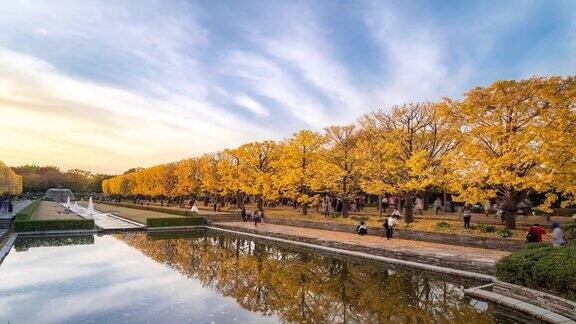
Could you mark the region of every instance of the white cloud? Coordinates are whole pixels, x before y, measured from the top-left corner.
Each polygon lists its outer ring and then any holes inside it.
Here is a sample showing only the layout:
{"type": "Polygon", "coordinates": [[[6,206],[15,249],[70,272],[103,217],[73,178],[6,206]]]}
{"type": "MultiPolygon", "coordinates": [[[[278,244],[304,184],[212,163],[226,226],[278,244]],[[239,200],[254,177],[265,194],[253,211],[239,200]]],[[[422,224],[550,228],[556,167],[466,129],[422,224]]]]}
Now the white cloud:
{"type": "MultiPolygon", "coordinates": [[[[121,171],[130,165],[149,165],[173,160],[211,150],[217,147],[225,147],[252,139],[241,128],[247,124],[236,119],[231,115],[197,98],[173,95],[160,99],[155,99],[142,94],[83,81],[66,76],[47,63],[15,52],[0,51],[0,102],[3,117],[0,121],[0,133],[3,138],[17,139],[0,142],[0,149],[3,153],[3,158],[9,165],[22,161],[42,161],[67,168],[80,167],[98,171],[121,171]]],[[[254,125],[250,125],[251,135],[258,137],[271,136],[268,132],[254,125]]]]}
{"type": "Polygon", "coordinates": [[[271,113],[258,102],[251,98],[245,95],[240,95],[234,98],[237,104],[246,109],[258,115],[265,116],[271,115],[269,114],[271,113]]]}

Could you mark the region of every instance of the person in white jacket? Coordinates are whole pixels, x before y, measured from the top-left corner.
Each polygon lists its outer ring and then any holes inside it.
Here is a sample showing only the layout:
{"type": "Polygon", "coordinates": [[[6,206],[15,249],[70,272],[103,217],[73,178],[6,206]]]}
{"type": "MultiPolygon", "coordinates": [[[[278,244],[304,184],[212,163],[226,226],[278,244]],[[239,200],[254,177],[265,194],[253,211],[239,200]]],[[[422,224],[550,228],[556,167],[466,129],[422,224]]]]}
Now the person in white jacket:
{"type": "Polygon", "coordinates": [[[557,247],[561,246],[565,244],[565,241],[563,236],[563,232],[561,228],[560,223],[556,222],[555,221],[552,225],[551,241],[553,246],[557,247]]]}
{"type": "Polygon", "coordinates": [[[196,204],[196,202],[194,202],[192,207],[191,207],[190,211],[194,213],[200,214],[200,211],[196,204]]]}
{"type": "Polygon", "coordinates": [[[393,235],[393,227],[395,226],[396,222],[395,216],[391,215],[385,220],[384,225],[384,226],[386,230],[386,238],[389,240],[393,235]]]}

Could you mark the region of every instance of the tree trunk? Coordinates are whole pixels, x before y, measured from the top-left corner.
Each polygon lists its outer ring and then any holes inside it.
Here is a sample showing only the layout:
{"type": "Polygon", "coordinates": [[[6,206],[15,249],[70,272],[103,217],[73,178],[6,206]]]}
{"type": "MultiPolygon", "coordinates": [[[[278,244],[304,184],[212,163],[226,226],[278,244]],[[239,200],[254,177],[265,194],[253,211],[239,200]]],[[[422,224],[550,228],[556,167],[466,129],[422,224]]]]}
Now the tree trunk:
{"type": "Polygon", "coordinates": [[[505,222],[505,228],[509,230],[516,229],[516,218],[518,210],[517,205],[517,198],[514,192],[507,192],[504,199],[504,206],[503,211],[505,222]]]}
{"type": "Polygon", "coordinates": [[[257,207],[258,209],[263,210],[263,199],[262,195],[259,195],[258,198],[257,203],[257,207]]]}
{"type": "Polygon", "coordinates": [[[237,191],[236,194],[236,201],[237,207],[241,209],[244,205],[243,198],[240,191],[237,191]]]}
{"type": "Polygon", "coordinates": [[[411,192],[407,192],[404,197],[405,201],[404,205],[405,209],[405,222],[407,223],[411,223],[414,221],[413,210],[413,202],[412,198],[413,196],[411,192]]]}
{"type": "Polygon", "coordinates": [[[302,206],[303,215],[308,215],[308,203],[304,203],[302,206]]]}
{"type": "Polygon", "coordinates": [[[342,216],[345,218],[347,218],[349,214],[348,213],[348,206],[349,208],[348,198],[342,198],[342,216]]]}
{"type": "Polygon", "coordinates": [[[379,217],[382,218],[383,216],[382,195],[381,193],[378,197],[378,205],[379,217]]]}

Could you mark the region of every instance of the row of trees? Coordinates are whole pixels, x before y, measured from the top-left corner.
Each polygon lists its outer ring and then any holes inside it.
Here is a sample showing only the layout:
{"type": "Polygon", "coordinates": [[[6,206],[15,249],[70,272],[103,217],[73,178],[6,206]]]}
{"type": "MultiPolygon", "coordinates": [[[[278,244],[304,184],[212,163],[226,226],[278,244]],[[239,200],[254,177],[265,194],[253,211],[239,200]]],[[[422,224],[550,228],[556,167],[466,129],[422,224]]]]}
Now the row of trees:
{"type": "Polygon", "coordinates": [[[0,161],[0,195],[19,195],[22,191],[22,177],[15,172],[9,167],[4,164],[4,163],[0,161]]]}
{"type": "Polygon", "coordinates": [[[301,204],[304,213],[326,193],[341,198],[343,215],[348,216],[348,202],[361,192],[378,195],[389,193],[402,195],[405,201],[405,217],[408,222],[413,221],[413,200],[420,191],[441,188],[451,192],[456,201],[475,203],[498,197],[504,201],[503,209],[507,228],[514,228],[519,203],[530,194],[540,193],[547,197],[539,209],[547,211],[551,204],[561,200],[563,205],[575,204],[576,188],[576,144],[576,77],[534,77],[526,80],[498,81],[487,87],[472,88],[459,100],[446,98],[436,103],[408,103],[362,115],[355,124],[326,127],[323,133],[304,130],[281,142],[268,141],[245,144],[239,147],[129,173],[102,182],[104,194],[122,196],[172,197],[235,197],[240,205],[246,195],[256,197],[260,208],[265,199],[289,198],[301,204]]]}
{"type": "Polygon", "coordinates": [[[52,188],[66,188],[76,192],[101,192],[102,185],[102,181],[112,177],[111,175],[99,174],[92,174],[91,172],[77,169],[72,169],[65,172],[61,171],[58,167],[50,166],[24,165],[12,169],[23,177],[23,186],[24,192],[35,193],[43,193],[52,188]]]}

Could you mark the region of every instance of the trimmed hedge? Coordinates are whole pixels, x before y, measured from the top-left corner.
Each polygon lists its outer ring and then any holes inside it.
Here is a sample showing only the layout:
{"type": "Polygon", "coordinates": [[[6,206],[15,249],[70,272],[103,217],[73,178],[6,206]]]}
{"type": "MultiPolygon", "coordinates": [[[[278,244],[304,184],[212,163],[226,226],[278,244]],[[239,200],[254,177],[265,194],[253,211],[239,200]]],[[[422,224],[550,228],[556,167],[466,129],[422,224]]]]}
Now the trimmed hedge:
{"type": "Polygon", "coordinates": [[[32,219],[35,214],[36,213],[41,202],[41,201],[37,199],[21,210],[16,214],[15,220],[28,220],[32,219]]]}
{"type": "Polygon", "coordinates": [[[67,219],[65,220],[16,220],[14,223],[15,232],[47,231],[56,230],[90,230],[94,229],[95,224],[93,219],[67,219]]]}
{"type": "Polygon", "coordinates": [[[188,217],[184,218],[180,217],[176,217],[172,218],[147,218],[146,222],[148,227],[160,227],[181,226],[185,226],[204,225],[205,223],[204,219],[200,217],[188,217]]]}
{"type": "Polygon", "coordinates": [[[180,210],[168,208],[149,206],[144,205],[140,205],[121,203],[110,202],[102,201],[97,202],[115,206],[129,208],[142,210],[146,210],[169,214],[190,217],[199,217],[198,213],[184,210],[180,210]]]}
{"type": "Polygon", "coordinates": [[[554,247],[541,243],[539,244],[528,244],[526,249],[516,252],[499,260],[496,264],[495,272],[498,279],[510,283],[545,291],[576,301],[576,244],[571,244],[561,247],[554,247]]]}

